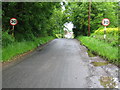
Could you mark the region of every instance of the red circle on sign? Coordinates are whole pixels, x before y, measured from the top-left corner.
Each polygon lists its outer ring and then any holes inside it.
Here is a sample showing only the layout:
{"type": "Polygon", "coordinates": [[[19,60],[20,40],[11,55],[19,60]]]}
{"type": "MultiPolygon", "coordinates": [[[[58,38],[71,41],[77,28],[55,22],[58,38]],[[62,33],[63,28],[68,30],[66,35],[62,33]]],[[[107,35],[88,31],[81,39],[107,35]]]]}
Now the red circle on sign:
{"type": "Polygon", "coordinates": [[[11,25],[14,26],[18,24],[18,20],[15,18],[11,18],[10,21],[13,19],[17,20],[16,21],[16,24],[13,24],[10,22],[11,25]]]}
{"type": "Polygon", "coordinates": [[[108,26],[110,23],[110,20],[108,18],[104,18],[103,20],[102,18],[102,25],[104,26],[108,26]],[[107,25],[104,25],[104,19],[107,19],[109,22],[107,25]]]}

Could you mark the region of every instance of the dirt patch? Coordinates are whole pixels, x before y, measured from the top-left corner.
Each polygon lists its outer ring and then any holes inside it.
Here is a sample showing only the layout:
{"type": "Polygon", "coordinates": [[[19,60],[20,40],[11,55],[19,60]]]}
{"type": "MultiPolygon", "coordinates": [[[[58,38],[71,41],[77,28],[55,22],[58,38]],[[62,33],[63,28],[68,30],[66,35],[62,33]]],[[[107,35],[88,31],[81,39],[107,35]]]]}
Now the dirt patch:
{"type": "Polygon", "coordinates": [[[100,76],[99,82],[100,80],[100,84],[106,88],[115,88],[117,84],[116,83],[113,77],[107,76],[102,76],[101,78],[100,76]]]}
{"type": "Polygon", "coordinates": [[[92,52],[89,50],[87,50],[87,52],[90,58],[91,57],[95,57],[96,55],[92,52]]]}
{"type": "Polygon", "coordinates": [[[107,62],[91,62],[91,64],[93,64],[95,66],[104,66],[110,64],[107,62]]]}

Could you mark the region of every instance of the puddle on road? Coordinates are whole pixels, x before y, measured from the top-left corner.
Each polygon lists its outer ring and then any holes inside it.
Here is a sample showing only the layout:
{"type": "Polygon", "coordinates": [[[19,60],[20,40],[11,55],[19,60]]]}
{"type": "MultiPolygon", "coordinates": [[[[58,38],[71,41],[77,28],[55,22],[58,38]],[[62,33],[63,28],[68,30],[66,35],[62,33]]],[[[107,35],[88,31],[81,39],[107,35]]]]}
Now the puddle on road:
{"type": "Polygon", "coordinates": [[[87,50],[88,56],[90,57],[94,57],[97,56],[90,51],[90,50],[87,50]]]}
{"type": "Polygon", "coordinates": [[[105,87],[106,88],[116,88],[117,87],[117,83],[115,79],[115,78],[108,76],[101,76],[99,80],[101,85],[105,87]]]}
{"type": "Polygon", "coordinates": [[[91,62],[91,64],[93,64],[95,66],[103,66],[108,65],[108,62],[91,62]]]}

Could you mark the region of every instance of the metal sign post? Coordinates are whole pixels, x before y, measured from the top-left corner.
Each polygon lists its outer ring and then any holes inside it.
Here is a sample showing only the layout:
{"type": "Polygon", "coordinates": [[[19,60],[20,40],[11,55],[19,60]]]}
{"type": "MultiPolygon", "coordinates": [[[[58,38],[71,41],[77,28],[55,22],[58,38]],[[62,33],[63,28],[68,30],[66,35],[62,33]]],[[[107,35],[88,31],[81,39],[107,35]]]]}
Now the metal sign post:
{"type": "Polygon", "coordinates": [[[14,38],[14,25],[12,28],[12,35],[14,38]]]}
{"type": "Polygon", "coordinates": [[[106,25],[104,28],[104,39],[106,39],[106,25]]]}
{"type": "Polygon", "coordinates": [[[10,23],[12,26],[12,35],[14,38],[14,26],[17,25],[18,22],[16,18],[12,18],[10,19],[10,23]]]}
{"type": "Polygon", "coordinates": [[[106,25],[107,27],[110,23],[110,20],[108,18],[104,18],[102,21],[102,25],[105,26],[104,29],[104,39],[106,39],[106,25]]]}

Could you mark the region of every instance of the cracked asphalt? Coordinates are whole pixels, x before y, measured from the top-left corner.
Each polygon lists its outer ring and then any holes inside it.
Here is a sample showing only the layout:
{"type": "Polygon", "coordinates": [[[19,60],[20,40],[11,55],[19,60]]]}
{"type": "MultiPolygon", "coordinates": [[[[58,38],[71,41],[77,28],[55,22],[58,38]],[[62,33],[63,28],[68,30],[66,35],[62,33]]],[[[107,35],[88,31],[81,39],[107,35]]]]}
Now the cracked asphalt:
{"type": "Polygon", "coordinates": [[[83,46],[79,44],[81,43],[75,39],[56,39],[45,45],[43,49],[38,48],[38,49],[29,55],[27,56],[17,63],[11,64],[13,65],[8,65],[8,67],[4,69],[4,67],[3,66],[2,77],[2,87],[5,88],[105,88],[100,84],[99,80],[100,76],[109,76],[117,78],[118,76],[118,68],[115,66],[110,64],[106,66],[96,67],[94,67],[91,63],[92,60],[96,60],[98,59],[102,61],[102,60],[104,60],[99,57],[98,56],[93,58],[89,57],[87,53],[87,49],[83,46]],[[113,68],[112,69],[112,70],[109,69],[113,68]],[[114,76],[113,74],[114,72],[114,76]]]}

